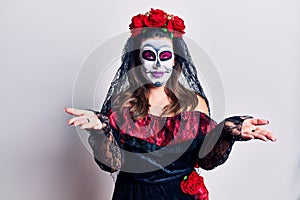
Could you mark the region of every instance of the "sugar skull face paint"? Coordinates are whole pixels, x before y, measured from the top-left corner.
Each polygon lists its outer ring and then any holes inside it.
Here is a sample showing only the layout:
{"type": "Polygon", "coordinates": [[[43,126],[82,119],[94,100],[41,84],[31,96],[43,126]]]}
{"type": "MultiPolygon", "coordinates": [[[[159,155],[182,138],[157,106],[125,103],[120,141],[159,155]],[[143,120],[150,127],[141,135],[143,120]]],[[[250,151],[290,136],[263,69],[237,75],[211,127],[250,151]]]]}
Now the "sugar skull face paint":
{"type": "Polygon", "coordinates": [[[159,87],[164,85],[170,77],[173,69],[174,62],[174,58],[173,45],[171,40],[167,38],[151,38],[142,42],[140,49],[140,60],[142,64],[142,72],[147,79],[155,86],[159,87]]]}

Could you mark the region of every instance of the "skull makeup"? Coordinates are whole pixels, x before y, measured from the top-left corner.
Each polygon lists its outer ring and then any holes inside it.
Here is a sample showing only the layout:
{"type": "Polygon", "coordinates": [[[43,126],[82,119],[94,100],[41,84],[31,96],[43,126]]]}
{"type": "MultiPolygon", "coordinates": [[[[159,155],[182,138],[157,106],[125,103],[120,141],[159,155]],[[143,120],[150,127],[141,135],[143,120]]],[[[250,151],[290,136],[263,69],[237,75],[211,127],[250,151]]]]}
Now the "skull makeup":
{"type": "Polygon", "coordinates": [[[167,81],[170,77],[173,69],[174,61],[174,56],[172,40],[165,38],[151,38],[142,42],[140,49],[140,60],[142,64],[142,72],[147,79],[156,87],[163,86],[167,81]]]}

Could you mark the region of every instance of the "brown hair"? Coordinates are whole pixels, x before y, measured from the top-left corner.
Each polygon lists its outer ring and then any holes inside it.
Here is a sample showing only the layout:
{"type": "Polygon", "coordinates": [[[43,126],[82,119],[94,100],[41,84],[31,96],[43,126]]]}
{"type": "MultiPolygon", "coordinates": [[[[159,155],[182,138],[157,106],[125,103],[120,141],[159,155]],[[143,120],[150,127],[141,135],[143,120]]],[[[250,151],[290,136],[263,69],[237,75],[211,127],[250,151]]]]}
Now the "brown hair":
{"type": "MultiPolygon", "coordinates": [[[[145,77],[141,74],[141,63],[139,59],[139,51],[138,47],[143,39],[152,37],[169,38],[169,34],[164,33],[161,29],[147,29],[147,32],[138,37],[134,38],[130,38],[127,43],[135,47],[131,52],[125,52],[122,58],[129,57],[126,59],[132,59],[130,63],[129,70],[127,74],[128,77],[129,87],[115,96],[113,104],[114,110],[118,111],[122,111],[126,107],[130,107],[130,112],[132,113],[132,117],[136,120],[144,117],[148,114],[149,106],[149,92],[150,86],[147,81],[145,77]]],[[[181,72],[183,60],[186,60],[180,55],[181,49],[180,41],[174,38],[172,41],[174,50],[175,60],[175,64],[170,78],[166,83],[164,90],[170,101],[170,104],[164,107],[161,115],[175,115],[188,110],[194,110],[198,104],[198,100],[196,94],[192,91],[183,86],[179,81],[179,77],[181,72]]]]}
{"type": "MultiPolygon", "coordinates": [[[[134,70],[130,70],[127,75],[128,75],[129,87],[124,91],[119,94],[115,100],[115,109],[120,111],[129,106],[133,117],[136,120],[144,117],[148,114],[149,106],[149,92],[150,86],[144,78],[141,73],[140,68],[136,67],[134,70]]],[[[178,114],[184,111],[191,110],[195,109],[198,103],[198,100],[194,92],[189,90],[182,85],[178,80],[180,75],[181,69],[180,64],[175,62],[171,76],[167,82],[164,90],[169,99],[171,103],[163,108],[163,111],[161,115],[171,115],[178,114]]]]}

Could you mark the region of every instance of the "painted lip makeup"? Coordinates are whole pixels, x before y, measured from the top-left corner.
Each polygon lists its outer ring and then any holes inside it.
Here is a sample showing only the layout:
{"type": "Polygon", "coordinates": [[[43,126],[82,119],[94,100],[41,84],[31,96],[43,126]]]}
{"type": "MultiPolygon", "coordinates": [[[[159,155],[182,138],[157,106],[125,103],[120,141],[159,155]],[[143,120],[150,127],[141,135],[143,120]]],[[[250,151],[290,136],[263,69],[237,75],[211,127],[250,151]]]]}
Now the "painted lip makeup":
{"type": "Polygon", "coordinates": [[[152,76],[156,78],[159,78],[163,76],[165,72],[151,72],[152,76]]]}

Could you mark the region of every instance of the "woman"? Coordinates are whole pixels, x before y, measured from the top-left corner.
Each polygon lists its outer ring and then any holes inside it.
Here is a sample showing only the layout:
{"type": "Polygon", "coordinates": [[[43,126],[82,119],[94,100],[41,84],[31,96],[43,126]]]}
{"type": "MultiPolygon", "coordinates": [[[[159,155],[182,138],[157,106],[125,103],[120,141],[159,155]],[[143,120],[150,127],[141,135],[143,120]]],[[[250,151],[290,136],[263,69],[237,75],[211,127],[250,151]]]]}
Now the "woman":
{"type": "Polygon", "coordinates": [[[216,124],[210,117],[210,111],[208,101],[200,84],[187,47],[182,37],[185,28],[183,20],[176,16],[168,14],[158,9],[152,9],[144,15],[140,14],[133,17],[130,26],[132,34],[125,46],[121,65],[112,83],[100,112],[70,108],[65,108],[66,112],[75,116],[67,122],[71,125],[78,126],[90,132],[89,142],[94,152],[95,160],[102,169],[109,172],[120,171],[116,182],[113,199],[208,199],[208,192],[203,182],[203,178],[197,174],[199,168],[209,170],[225,162],[235,141],[258,139],[265,141],[276,141],[275,135],[260,126],[270,123],[266,120],[253,118],[249,116],[238,116],[227,118],[221,124],[216,124]]]}

